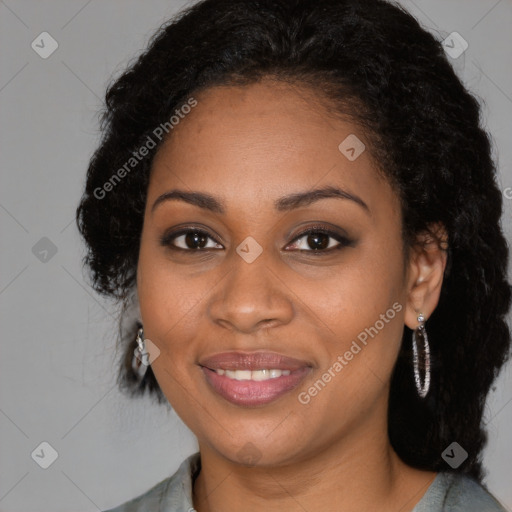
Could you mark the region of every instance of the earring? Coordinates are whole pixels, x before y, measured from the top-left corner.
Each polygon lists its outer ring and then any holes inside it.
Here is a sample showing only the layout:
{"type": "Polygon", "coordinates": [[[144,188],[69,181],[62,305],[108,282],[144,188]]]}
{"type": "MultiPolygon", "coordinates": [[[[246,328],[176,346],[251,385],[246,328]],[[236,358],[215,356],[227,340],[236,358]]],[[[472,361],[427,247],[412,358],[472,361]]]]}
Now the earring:
{"type": "Polygon", "coordinates": [[[425,317],[420,313],[417,319],[420,325],[413,332],[412,341],[413,355],[414,377],[417,390],[418,393],[421,398],[425,398],[428,393],[430,385],[430,349],[427,335],[425,327],[425,317]],[[418,354],[418,346],[422,344],[420,343],[423,342],[423,360],[421,366],[424,372],[423,382],[420,375],[420,364],[418,354]]]}
{"type": "Polygon", "coordinates": [[[137,346],[134,351],[134,354],[132,362],[132,367],[133,371],[137,374],[140,381],[144,376],[146,372],[149,362],[149,353],[147,352],[144,340],[143,328],[142,327],[138,329],[136,340],[137,346]]]}

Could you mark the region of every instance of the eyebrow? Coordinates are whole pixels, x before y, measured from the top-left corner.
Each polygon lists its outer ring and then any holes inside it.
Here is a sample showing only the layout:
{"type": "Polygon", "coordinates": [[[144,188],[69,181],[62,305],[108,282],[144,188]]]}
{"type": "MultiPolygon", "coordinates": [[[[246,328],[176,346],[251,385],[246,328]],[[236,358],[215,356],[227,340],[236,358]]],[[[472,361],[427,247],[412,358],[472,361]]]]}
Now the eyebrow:
{"type": "MultiPolygon", "coordinates": [[[[304,192],[294,193],[277,199],[274,203],[275,210],[279,212],[285,212],[305,206],[309,205],[319,200],[329,198],[335,198],[349,200],[354,202],[360,206],[368,213],[371,213],[368,205],[358,196],[354,194],[333,186],[327,186],[304,192]]],[[[221,200],[209,194],[201,192],[190,192],[177,189],[173,189],[159,196],[152,205],[151,212],[154,212],[158,205],[171,200],[180,200],[215,213],[221,214],[225,214],[225,209],[221,200]]]]}

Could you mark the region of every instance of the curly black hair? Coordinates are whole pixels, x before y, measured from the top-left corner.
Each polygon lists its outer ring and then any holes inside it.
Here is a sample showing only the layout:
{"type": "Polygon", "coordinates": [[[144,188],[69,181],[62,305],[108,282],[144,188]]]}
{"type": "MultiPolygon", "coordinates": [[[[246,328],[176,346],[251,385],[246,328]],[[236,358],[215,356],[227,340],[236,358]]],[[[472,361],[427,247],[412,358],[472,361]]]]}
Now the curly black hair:
{"type": "MultiPolygon", "coordinates": [[[[108,89],[101,124],[103,139],[90,161],[85,191],[77,211],[77,223],[88,249],[84,262],[89,269],[94,288],[126,305],[133,294],[147,188],[152,161],[164,137],[156,140],[155,147],[142,159],[138,152],[150,138],[155,139],[155,128],[167,124],[170,137],[169,119],[199,91],[213,86],[254,83],[266,77],[310,87],[337,112],[347,115],[364,127],[371,143],[370,152],[401,199],[404,244],[408,247],[433,223],[442,222],[448,235],[448,261],[439,303],[427,324],[432,356],[432,386],[425,401],[417,396],[412,375],[410,347],[411,331],[405,326],[401,349],[392,377],[388,419],[390,442],[400,457],[413,467],[435,471],[451,470],[440,455],[455,440],[468,452],[468,458],[457,470],[481,481],[484,475],[481,459],[486,436],[482,417],[488,390],[510,353],[510,332],[505,319],[511,303],[511,287],[507,280],[508,247],[501,228],[502,197],[496,182],[496,168],[491,155],[491,138],[481,126],[479,101],[461,83],[446,57],[441,42],[420,26],[416,19],[400,6],[384,0],[204,0],[187,9],[161,27],[146,49],[108,89]],[[114,171],[124,168],[121,179],[113,181],[114,171]],[[128,171],[125,163],[136,155],[137,160],[128,171]]],[[[166,401],[150,367],[141,382],[137,380],[131,367],[136,329],[137,324],[119,334],[123,351],[117,382],[133,395],[147,391],[161,402],[166,401]]]]}

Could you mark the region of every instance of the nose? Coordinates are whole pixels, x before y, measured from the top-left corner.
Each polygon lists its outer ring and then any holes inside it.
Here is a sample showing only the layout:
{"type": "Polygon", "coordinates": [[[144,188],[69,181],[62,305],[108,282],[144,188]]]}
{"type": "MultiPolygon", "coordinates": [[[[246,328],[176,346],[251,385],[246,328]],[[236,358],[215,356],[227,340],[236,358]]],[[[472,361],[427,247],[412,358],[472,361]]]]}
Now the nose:
{"type": "Polygon", "coordinates": [[[222,281],[210,301],[208,310],[211,320],[218,325],[240,333],[254,333],[259,330],[288,324],[293,319],[294,311],[292,299],[293,294],[281,277],[277,275],[277,270],[271,268],[264,252],[254,261],[250,264],[237,254],[233,254],[231,269],[222,281]]]}

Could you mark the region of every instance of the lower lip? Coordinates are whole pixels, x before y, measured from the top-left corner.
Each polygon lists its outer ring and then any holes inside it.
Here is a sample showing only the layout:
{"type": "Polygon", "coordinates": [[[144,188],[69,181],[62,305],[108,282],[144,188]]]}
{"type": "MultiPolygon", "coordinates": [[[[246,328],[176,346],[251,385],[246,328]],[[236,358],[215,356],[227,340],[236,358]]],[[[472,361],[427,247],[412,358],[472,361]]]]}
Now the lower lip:
{"type": "Polygon", "coordinates": [[[226,400],[236,405],[243,406],[257,406],[267,404],[276,400],[285,394],[296,388],[309,372],[311,368],[305,367],[291,372],[290,375],[277,377],[263,381],[239,380],[229,378],[224,375],[220,375],[210,369],[205,367],[201,367],[204,374],[208,382],[215,391],[226,400]]]}

